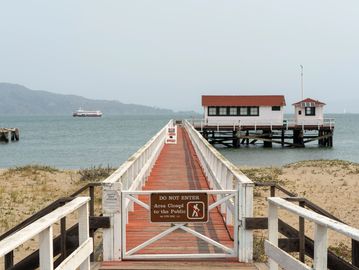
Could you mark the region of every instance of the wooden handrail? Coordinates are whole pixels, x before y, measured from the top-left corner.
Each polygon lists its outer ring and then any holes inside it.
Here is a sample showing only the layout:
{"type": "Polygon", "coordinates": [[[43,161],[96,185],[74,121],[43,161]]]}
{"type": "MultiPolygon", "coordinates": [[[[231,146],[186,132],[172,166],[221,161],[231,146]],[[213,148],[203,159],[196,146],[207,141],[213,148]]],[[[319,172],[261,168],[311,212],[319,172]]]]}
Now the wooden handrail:
{"type": "MultiPolygon", "coordinates": [[[[97,229],[93,227],[92,222],[96,222],[96,226],[100,225],[103,229],[109,227],[102,223],[98,223],[100,217],[95,217],[94,206],[95,198],[94,187],[99,187],[103,184],[100,182],[93,182],[85,185],[76,191],[68,197],[62,197],[51,203],[44,208],[34,214],[1,235],[0,236],[0,241],[20,230],[24,228],[30,224],[41,218],[58,208],[69,202],[85,191],[89,189],[89,195],[91,199],[89,203],[90,226],[90,237],[94,238],[94,234],[97,229]]],[[[60,262],[66,258],[66,233],[65,235],[66,228],[62,225],[66,225],[66,218],[61,218],[61,233],[60,235],[62,240],[61,243],[61,256],[55,261],[60,262]]],[[[5,255],[5,269],[16,267],[13,269],[21,269],[21,265],[17,263],[14,266],[14,262],[13,258],[14,256],[13,252],[9,252],[9,253],[5,255]]],[[[26,263],[30,262],[32,258],[26,257],[22,263],[26,263]]],[[[94,254],[91,254],[91,261],[94,261],[94,254]]]]}
{"type": "Polygon", "coordinates": [[[167,125],[168,126],[173,124],[173,120],[172,120],[167,124],[155,135],[143,146],[139,149],[120,166],[116,171],[103,181],[103,184],[108,184],[118,182],[120,179],[134,164],[145,152],[147,150],[158,140],[162,140],[162,138],[164,142],[167,125]]]}
{"type": "Polygon", "coordinates": [[[42,217],[61,206],[67,202],[71,201],[73,198],[68,197],[64,197],[58,199],[28,218],[23,221],[19,224],[12,228],[7,231],[0,236],[0,241],[4,239],[10,235],[32,223],[42,217]]]}
{"type": "Polygon", "coordinates": [[[74,199],[66,204],[44,216],[22,229],[12,234],[4,239],[0,241],[0,257],[5,255],[19,246],[23,243],[29,240],[40,233],[53,224],[74,211],[87,203],[91,199],[87,197],[79,197],[74,199]]]}
{"type": "MultiPolygon", "coordinates": [[[[193,146],[200,161],[203,170],[207,178],[211,188],[215,187],[215,188],[224,190],[233,189],[233,188],[238,190],[239,205],[238,217],[240,222],[244,223],[246,217],[253,217],[253,191],[254,183],[245,175],[241,172],[239,168],[232,163],[217,150],[191,125],[189,121],[185,120],[184,124],[193,146]]],[[[240,226],[239,231],[239,252],[238,257],[241,262],[248,262],[252,261],[253,255],[253,232],[250,230],[246,230],[244,226],[240,226]]],[[[220,210],[222,214],[226,216],[225,221],[227,225],[232,224],[232,215],[230,207],[222,205],[220,210]]],[[[229,201],[229,206],[232,206],[229,201]]]]}
{"type": "Polygon", "coordinates": [[[193,143],[199,144],[199,143],[203,144],[210,153],[218,160],[229,170],[231,171],[231,172],[240,183],[245,184],[250,184],[252,185],[253,183],[246,175],[241,172],[239,168],[232,163],[226,158],[216,149],[206,140],[203,137],[189,122],[188,120],[185,120],[185,126],[188,132],[191,136],[191,139],[193,143]]]}
{"type": "MultiPolygon", "coordinates": [[[[166,125],[143,146],[126,161],[112,174],[102,182],[103,192],[103,198],[102,207],[104,215],[109,217],[111,220],[111,228],[105,229],[103,235],[104,243],[103,256],[104,260],[112,260],[121,258],[121,239],[119,238],[121,227],[120,201],[119,194],[120,190],[136,190],[141,189],[147,178],[165,143],[168,126],[173,126],[174,121],[170,120],[166,125]]],[[[126,199],[126,204],[129,204],[129,208],[132,209],[134,203],[126,199]]]]}
{"type": "Polygon", "coordinates": [[[304,219],[306,219],[315,223],[314,244],[314,266],[316,270],[326,270],[328,263],[328,250],[327,230],[330,229],[340,233],[351,238],[352,240],[359,241],[359,229],[354,228],[338,221],[296,205],[282,198],[276,197],[269,197],[268,200],[269,206],[268,225],[269,233],[268,240],[265,241],[265,251],[269,258],[269,262],[270,270],[277,270],[279,265],[287,269],[288,267],[292,269],[311,269],[302,262],[297,260],[284,251],[278,248],[278,208],[284,209],[304,219]]]}
{"type": "Polygon", "coordinates": [[[359,229],[354,228],[345,224],[332,219],[317,213],[311,211],[293,204],[282,198],[275,197],[268,198],[269,203],[302,217],[317,224],[328,228],[347,236],[358,241],[359,241],[359,229]]]}
{"type": "Polygon", "coordinates": [[[89,183],[84,186],[69,196],[70,197],[75,197],[79,195],[86,190],[91,187],[98,187],[102,186],[102,183],[100,182],[95,182],[93,183],[89,183]]]}

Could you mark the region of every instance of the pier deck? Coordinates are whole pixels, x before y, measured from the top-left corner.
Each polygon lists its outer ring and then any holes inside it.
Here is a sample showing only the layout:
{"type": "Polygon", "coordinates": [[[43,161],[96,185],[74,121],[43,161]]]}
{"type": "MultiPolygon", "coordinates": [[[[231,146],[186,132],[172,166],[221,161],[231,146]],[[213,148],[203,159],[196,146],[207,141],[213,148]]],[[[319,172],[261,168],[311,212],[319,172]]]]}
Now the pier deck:
{"type": "MultiPolygon", "coordinates": [[[[188,134],[184,128],[178,128],[178,135],[177,144],[166,144],[160,154],[143,189],[144,190],[206,190],[210,189],[207,179],[203,172],[188,134]]],[[[143,249],[138,254],[166,254],[217,253],[219,249],[192,235],[181,230],[177,230],[172,233],[143,249]]],[[[137,246],[167,229],[171,227],[171,224],[161,223],[151,223],[148,211],[136,203],[133,212],[129,212],[129,221],[126,228],[127,232],[127,249],[129,250],[137,246]]],[[[228,247],[233,247],[233,241],[232,239],[233,229],[226,226],[219,210],[216,206],[215,208],[210,211],[209,222],[204,224],[190,224],[188,227],[215,240],[228,247]]],[[[184,266],[196,269],[213,269],[208,267],[211,263],[192,262],[192,264],[185,260],[168,262],[157,262],[152,261],[148,264],[142,261],[103,262],[101,269],[148,269],[149,265],[154,269],[166,269],[166,265],[178,266],[178,269],[185,269],[184,266]]],[[[229,269],[258,269],[252,264],[239,263],[234,257],[229,259],[211,259],[210,261],[215,262],[213,266],[229,269]]],[[[150,203],[148,196],[141,195],[137,198],[146,203],[150,203]]],[[[214,195],[209,195],[209,204],[214,202],[214,195]]]]}

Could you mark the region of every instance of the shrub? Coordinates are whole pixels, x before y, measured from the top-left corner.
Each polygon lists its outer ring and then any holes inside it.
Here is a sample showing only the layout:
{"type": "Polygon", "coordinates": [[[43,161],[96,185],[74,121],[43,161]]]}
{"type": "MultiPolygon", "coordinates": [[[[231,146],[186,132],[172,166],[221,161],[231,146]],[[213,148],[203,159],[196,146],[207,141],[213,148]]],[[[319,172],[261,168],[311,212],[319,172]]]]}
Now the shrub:
{"type": "Polygon", "coordinates": [[[106,167],[102,167],[100,164],[98,167],[94,166],[89,168],[81,169],[79,171],[80,176],[81,174],[80,180],[90,182],[95,182],[103,180],[112,174],[115,170],[115,169],[108,166],[106,167]]]}

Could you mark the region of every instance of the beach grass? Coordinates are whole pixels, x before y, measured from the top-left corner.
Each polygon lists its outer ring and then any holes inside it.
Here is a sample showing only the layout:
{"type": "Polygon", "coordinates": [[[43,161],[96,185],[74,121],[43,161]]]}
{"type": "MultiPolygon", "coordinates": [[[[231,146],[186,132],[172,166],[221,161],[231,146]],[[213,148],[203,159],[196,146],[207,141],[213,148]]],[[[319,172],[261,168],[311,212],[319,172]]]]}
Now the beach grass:
{"type": "Polygon", "coordinates": [[[112,174],[115,170],[116,169],[109,166],[105,167],[103,167],[100,165],[98,166],[93,166],[88,168],[82,169],[81,169],[77,172],[79,173],[81,177],[80,178],[81,181],[92,182],[96,182],[104,180],[106,178],[112,174]]]}
{"type": "Polygon", "coordinates": [[[6,172],[7,174],[18,173],[27,174],[31,174],[41,172],[47,172],[52,173],[59,172],[59,169],[56,168],[51,166],[44,165],[32,164],[33,165],[18,166],[11,168],[7,169],[6,172]]]}

